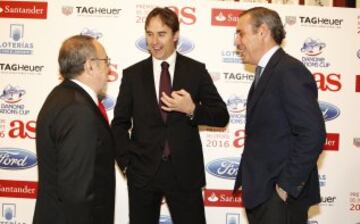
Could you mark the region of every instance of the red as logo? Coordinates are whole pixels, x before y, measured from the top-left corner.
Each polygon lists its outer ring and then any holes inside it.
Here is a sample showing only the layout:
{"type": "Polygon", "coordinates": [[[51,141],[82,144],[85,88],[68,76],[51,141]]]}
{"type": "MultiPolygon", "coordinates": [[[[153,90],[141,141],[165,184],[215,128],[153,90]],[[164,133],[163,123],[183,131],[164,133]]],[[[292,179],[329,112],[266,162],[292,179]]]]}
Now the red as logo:
{"type": "Polygon", "coordinates": [[[24,139],[26,138],[35,139],[36,123],[37,122],[33,121],[24,122],[20,120],[14,120],[10,122],[10,126],[11,128],[9,132],[9,136],[12,138],[20,138],[24,139]]]}

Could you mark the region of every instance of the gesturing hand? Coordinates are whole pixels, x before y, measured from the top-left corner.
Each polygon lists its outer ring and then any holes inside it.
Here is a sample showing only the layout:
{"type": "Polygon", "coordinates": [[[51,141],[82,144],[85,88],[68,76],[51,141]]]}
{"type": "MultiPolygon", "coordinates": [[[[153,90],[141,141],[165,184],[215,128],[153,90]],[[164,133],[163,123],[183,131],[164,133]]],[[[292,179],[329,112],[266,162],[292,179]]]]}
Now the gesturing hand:
{"type": "Polygon", "coordinates": [[[162,92],[161,101],[165,105],[161,107],[162,109],[168,112],[175,111],[184,113],[188,115],[192,115],[194,111],[195,107],[195,105],[189,93],[183,89],[182,89],[178,91],[173,91],[169,97],[166,93],[162,92]]]}

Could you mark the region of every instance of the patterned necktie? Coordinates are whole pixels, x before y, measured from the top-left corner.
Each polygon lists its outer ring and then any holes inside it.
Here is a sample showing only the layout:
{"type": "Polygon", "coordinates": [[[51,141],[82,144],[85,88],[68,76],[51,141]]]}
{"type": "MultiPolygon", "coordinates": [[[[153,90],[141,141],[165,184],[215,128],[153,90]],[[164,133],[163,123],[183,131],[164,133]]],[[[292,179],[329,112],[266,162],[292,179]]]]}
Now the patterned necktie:
{"type": "Polygon", "coordinates": [[[101,100],[99,100],[98,105],[98,107],[103,116],[108,123],[109,123],[109,120],[107,115],[106,110],[101,100]]]}
{"type": "Polygon", "coordinates": [[[260,78],[260,74],[261,74],[263,68],[261,66],[257,66],[255,70],[254,84],[254,88],[256,88],[260,78]]]}
{"type": "Polygon", "coordinates": [[[171,83],[170,76],[168,68],[169,68],[169,64],[165,61],[161,63],[161,72],[160,76],[159,95],[159,105],[161,113],[162,118],[165,123],[167,119],[167,112],[161,109],[161,106],[165,106],[164,105],[160,99],[163,91],[164,92],[169,96],[170,96],[171,92],[171,83]]]}

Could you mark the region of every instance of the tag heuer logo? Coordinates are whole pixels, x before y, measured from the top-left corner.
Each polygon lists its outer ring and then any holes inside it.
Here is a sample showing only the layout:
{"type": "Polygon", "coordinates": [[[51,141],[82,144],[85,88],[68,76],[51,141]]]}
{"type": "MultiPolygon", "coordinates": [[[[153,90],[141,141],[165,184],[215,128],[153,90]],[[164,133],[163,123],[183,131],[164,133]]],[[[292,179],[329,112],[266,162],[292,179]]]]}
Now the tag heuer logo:
{"type": "Polygon", "coordinates": [[[73,13],[73,7],[69,6],[63,6],[62,9],[62,13],[67,16],[73,13]]]}
{"type": "Polygon", "coordinates": [[[296,22],[296,16],[286,16],[285,20],[286,22],[286,24],[290,25],[294,25],[296,22]]]}

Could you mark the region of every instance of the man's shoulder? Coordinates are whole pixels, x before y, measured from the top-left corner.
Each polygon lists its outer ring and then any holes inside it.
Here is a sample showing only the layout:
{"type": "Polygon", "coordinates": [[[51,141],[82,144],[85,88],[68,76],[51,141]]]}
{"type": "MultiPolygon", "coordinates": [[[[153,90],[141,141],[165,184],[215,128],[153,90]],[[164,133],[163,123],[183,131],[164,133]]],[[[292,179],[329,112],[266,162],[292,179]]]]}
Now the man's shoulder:
{"type": "Polygon", "coordinates": [[[179,53],[177,55],[176,61],[177,59],[177,62],[182,63],[187,63],[200,66],[204,66],[205,64],[202,62],[186,56],[179,53]]]}
{"type": "Polygon", "coordinates": [[[125,72],[135,71],[140,69],[147,65],[147,64],[151,65],[152,62],[151,57],[147,57],[149,58],[146,58],[135,63],[125,68],[124,71],[125,72]]]}
{"type": "Polygon", "coordinates": [[[284,51],[281,47],[273,56],[272,60],[273,59],[279,62],[280,63],[277,63],[279,67],[284,68],[294,68],[305,67],[303,63],[298,59],[284,51]]]}

